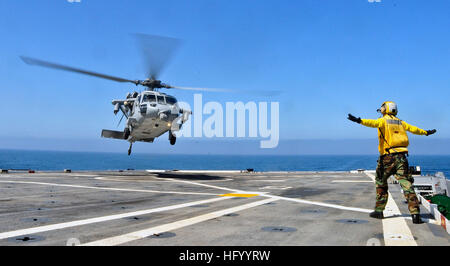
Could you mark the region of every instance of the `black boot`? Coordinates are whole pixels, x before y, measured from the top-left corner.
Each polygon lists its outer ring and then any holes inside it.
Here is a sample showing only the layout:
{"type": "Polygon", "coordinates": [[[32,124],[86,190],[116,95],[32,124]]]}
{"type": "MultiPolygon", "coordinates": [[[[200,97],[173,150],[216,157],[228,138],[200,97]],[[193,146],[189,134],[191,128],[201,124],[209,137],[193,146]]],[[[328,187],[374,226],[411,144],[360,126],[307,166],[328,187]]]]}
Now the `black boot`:
{"type": "Polygon", "coordinates": [[[412,218],[412,222],[415,224],[421,224],[424,222],[421,219],[421,218],[420,214],[412,214],[411,216],[412,218]]]}
{"type": "Polygon", "coordinates": [[[369,215],[370,217],[378,219],[382,219],[384,218],[383,213],[384,212],[380,212],[374,211],[375,212],[371,212],[369,215]]]}

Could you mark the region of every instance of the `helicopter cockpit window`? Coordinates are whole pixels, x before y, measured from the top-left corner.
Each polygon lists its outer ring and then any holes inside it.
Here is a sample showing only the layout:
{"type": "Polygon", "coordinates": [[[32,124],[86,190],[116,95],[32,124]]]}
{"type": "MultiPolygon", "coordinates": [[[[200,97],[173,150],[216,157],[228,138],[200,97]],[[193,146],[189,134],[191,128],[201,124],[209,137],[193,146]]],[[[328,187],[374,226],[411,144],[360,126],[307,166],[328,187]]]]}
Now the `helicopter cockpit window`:
{"type": "Polygon", "coordinates": [[[165,101],[163,96],[157,96],[157,100],[158,104],[165,104],[165,101]]]}
{"type": "Polygon", "coordinates": [[[178,101],[173,97],[166,97],[166,101],[168,105],[169,104],[172,105],[176,103],[178,101]]]}
{"type": "Polygon", "coordinates": [[[156,100],[155,95],[151,94],[145,94],[144,93],[142,102],[156,102],[156,100]]]}

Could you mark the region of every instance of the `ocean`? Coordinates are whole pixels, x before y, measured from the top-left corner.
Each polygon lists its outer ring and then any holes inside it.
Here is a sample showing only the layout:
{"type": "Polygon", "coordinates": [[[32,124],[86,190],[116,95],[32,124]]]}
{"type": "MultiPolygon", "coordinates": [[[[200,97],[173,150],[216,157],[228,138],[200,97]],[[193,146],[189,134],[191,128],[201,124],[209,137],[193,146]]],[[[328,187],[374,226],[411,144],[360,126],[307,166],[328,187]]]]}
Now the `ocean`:
{"type": "MultiPolygon", "coordinates": [[[[74,152],[50,151],[1,150],[0,150],[0,169],[41,170],[47,170],[56,171],[65,169],[80,170],[125,170],[129,169],[142,170],[146,169],[179,170],[242,170],[251,168],[257,171],[346,171],[358,169],[375,169],[378,157],[374,155],[247,155],[192,155],[170,154],[148,154],[136,153],[129,156],[125,153],[74,152]]],[[[420,165],[423,174],[433,174],[441,171],[450,180],[450,155],[410,155],[408,158],[410,165],[420,165]]]]}

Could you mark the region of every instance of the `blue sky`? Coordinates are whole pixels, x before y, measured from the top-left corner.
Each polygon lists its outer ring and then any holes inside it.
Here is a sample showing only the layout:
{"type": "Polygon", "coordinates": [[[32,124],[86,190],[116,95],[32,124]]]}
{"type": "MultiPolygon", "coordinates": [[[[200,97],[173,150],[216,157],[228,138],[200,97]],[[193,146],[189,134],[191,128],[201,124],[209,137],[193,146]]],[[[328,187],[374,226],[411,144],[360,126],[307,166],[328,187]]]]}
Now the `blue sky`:
{"type": "MultiPolygon", "coordinates": [[[[425,129],[437,128],[438,132],[433,138],[440,139],[447,144],[450,138],[450,110],[448,102],[450,95],[450,1],[383,0],[379,3],[371,3],[366,0],[238,1],[156,1],[82,0],[78,4],[63,0],[19,1],[0,1],[0,71],[1,115],[0,136],[4,138],[47,138],[70,139],[73,147],[87,139],[106,141],[98,137],[102,128],[116,129],[119,118],[113,116],[111,100],[124,97],[134,87],[100,79],[25,65],[17,56],[25,55],[133,79],[144,78],[145,72],[139,52],[130,33],[145,33],[175,37],[183,40],[183,44],[161,77],[164,81],[181,86],[284,91],[281,95],[270,97],[216,93],[203,94],[204,101],[280,101],[280,136],[282,140],[327,139],[339,140],[376,138],[376,130],[365,128],[345,120],[348,112],[366,118],[377,118],[376,110],[383,101],[392,100],[398,102],[400,118],[425,129]]],[[[193,102],[192,92],[170,92],[180,100],[193,102]]]]}

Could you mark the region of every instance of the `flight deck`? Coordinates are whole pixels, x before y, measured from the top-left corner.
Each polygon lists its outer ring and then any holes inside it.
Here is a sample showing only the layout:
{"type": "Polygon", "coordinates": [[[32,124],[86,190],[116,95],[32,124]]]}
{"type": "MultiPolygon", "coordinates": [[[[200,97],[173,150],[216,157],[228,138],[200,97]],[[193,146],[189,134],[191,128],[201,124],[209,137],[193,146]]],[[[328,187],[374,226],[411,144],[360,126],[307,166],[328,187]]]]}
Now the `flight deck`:
{"type": "Polygon", "coordinates": [[[324,245],[341,246],[391,245],[430,245],[449,246],[450,236],[426,210],[421,206],[423,224],[413,224],[398,184],[389,184],[390,197],[383,220],[370,218],[368,214],[373,210],[375,199],[374,171],[330,172],[267,172],[239,171],[201,171],[128,170],[124,171],[102,171],[42,172],[12,171],[0,174],[0,246],[86,245],[115,246],[120,245],[143,246],[320,246],[324,245]]]}

